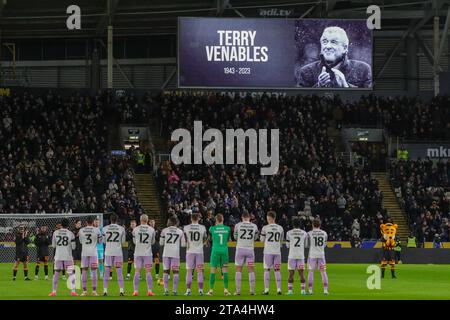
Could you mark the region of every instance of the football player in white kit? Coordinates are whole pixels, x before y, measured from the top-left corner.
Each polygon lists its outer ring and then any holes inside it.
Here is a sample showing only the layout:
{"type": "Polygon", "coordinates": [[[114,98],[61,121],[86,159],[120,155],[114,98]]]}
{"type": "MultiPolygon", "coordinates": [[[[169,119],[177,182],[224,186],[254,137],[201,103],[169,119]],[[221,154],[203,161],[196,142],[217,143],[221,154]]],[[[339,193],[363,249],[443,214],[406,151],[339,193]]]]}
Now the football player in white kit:
{"type": "Polygon", "coordinates": [[[282,296],[281,287],[281,274],[280,270],[281,266],[281,250],[282,242],[284,238],[284,232],[283,228],[279,225],[275,223],[276,215],[275,211],[269,211],[267,214],[267,220],[268,224],[263,227],[261,231],[261,240],[264,244],[264,284],[265,288],[263,295],[269,295],[270,271],[273,267],[274,270],[277,288],[277,294],[282,296]]]}
{"type": "Polygon", "coordinates": [[[133,296],[138,296],[138,288],[139,284],[140,272],[144,266],[146,274],[147,292],[147,296],[153,296],[153,281],[151,272],[153,259],[152,254],[152,246],[155,242],[155,232],[154,228],[147,224],[149,220],[148,215],[144,214],[140,218],[140,225],[134,228],[132,232],[133,240],[135,245],[134,256],[135,271],[133,285],[134,289],[133,296]]]}
{"type": "Polygon", "coordinates": [[[125,228],[117,224],[118,220],[117,214],[111,214],[110,219],[110,225],[103,228],[103,237],[105,244],[105,275],[103,283],[103,295],[107,296],[108,283],[110,279],[109,275],[112,267],[115,267],[118,281],[120,289],[120,296],[124,296],[124,285],[122,269],[123,259],[123,254],[122,247],[126,240],[126,233],[125,228]]]}
{"type": "Polygon", "coordinates": [[[293,283],[296,269],[298,272],[300,277],[301,287],[301,293],[302,295],[306,294],[305,289],[305,279],[304,275],[305,263],[305,246],[307,239],[308,235],[305,231],[301,229],[301,221],[297,218],[293,218],[292,221],[293,229],[287,232],[286,237],[286,247],[289,248],[288,263],[289,278],[288,281],[288,295],[293,295],[293,283]]]}
{"type": "Polygon", "coordinates": [[[85,296],[87,295],[87,279],[88,269],[91,268],[92,286],[92,295],[97,297],[97,288],[98,276],[97,272],[98,264],[98,258],[97,245],[102,242],[102,238],[101,233],[99,229],[93,226],[95,220],[93,216],[89,216],[87,219],[87,226],[80,229],[79,234],[79,240],[81,244],[82,248],[81,257],[82,281],[83,293],[80,295],[85,296]]]}
{"type": "Polygon", "coordinates": [[[313,284],[314,270],[319,269],[321,273],[324,290],[324,294],[328,296],[328,279],[326,271],[325,253],[325,249],[327,242],[327,233],[320,229],[321,223],[320,219],[316,218],[313,222],[313,230],[308,233],[308,245],[309,249],[308,262],[308,280],[309,294],[312,295],[313,291],[313,284]]]}
{"type": "Polygon", "coordinates": [[[190,295],[193,275],[193,270],[197,269],[197,277],[199,294],[203,296],[203,284],[204,276],[203,278],[204,262],[204,244],[208,237],[206,229],[204,225],[199,224],[200,217],[199,213],[192,213],[191,218],[191,224],[184,227],[184,234],[187,248],[186,253],[186,285],[187,289],[185,295],[190,295]]]}
{"type": "Polygon", "coordinates": [[[237,242],[236,246],[235,261],[236,268],[235,281],[236,290],[234,295],[240,295],[241,291],[242,272],[243,266],[246,262],[249,274],[250,294],[254,295],[255,284],[254,261],[255,261],[254,244],[258,234],[258,227],[254,223],[250,222],[250,214],[245,210],[242,215],[242,222],[236,223],[234,230],[234,237],[237,242]]]}
{"type": "Polygon", "coordinates": [[[68,229],[69,225],[69,220],[65,218],[61,220],[61,228],[57,230],[53,234],[52,241],[52,245],[55,249],[55,253],[54,262],[55,266],[53,280],[53,286],[52,291],[48,296],[56,296],[56,292],[58,284],[59,278],[59,272],[63,270],[67,270],[68,272],[71,285],[71,296],[77,296],[75,288],[75,276],[74,263],[72,253],[76,246],[74,234],[68,229]]]}
{"type": "Polygon", "coordinates": [[[164,286],[164,295],[169,295],[168,287],[169,281],[169,274],[172,269],[173,275],[173,295],[177,295],[177,291],[179,280],[180,254],[180,246],[186,247],[184,235],[182,230],[178,228],[178,218],[175,216],[171,216],[168,220],[168,227],[162,230],[160,237],[160,245],[164,246],[163,253],[163,264],[164,272],[163,276],[164,286]]]}

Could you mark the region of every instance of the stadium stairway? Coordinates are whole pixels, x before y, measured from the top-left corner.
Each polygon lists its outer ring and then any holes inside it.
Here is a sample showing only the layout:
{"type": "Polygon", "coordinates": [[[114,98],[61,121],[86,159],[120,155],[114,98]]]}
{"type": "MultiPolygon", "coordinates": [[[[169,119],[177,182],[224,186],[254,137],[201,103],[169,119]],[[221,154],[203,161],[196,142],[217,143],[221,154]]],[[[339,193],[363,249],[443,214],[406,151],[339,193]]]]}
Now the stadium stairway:
{"type": "Polygon", "coordinates": [[[138,199],[145,212],[150,218],[155,220],[156,227],[161,227],[163,223],[161,216],[161,211],[159,199],[155,180],[153,174],[135,174],[135,181],[137,192],[138,199]]]}
{"type": "Polygon", "coordinates": [[[393,220],[398,226],[397,233],[403,244],[406,244],[407,239],[409,235],[409,229],[405,213],[400,206],[395,194],[388,180],[386,172],[372,172],[371,174],[373,178],[377,180],[379,184],[379,188],[383,194],[383,207],[386,209],[393,220]]]}

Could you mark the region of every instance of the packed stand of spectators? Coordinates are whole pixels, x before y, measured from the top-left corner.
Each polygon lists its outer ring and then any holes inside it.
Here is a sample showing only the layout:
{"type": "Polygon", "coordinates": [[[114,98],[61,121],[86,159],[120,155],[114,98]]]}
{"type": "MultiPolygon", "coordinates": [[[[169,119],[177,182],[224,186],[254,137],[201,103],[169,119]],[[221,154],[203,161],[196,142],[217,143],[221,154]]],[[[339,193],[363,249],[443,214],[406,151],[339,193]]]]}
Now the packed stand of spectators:
{"type": "Polygon", "coordinates": [[[426,103],[417,97],[386,97],[370,95],[368,96],[362,96],[360,100],[354,103],[337,100],[334,116],[338,123],[346,125],[383,126],[393,135],[412,140],[450,140],[450,107],[450,96],[440,96],[434,97],[431,101],[426,103]]]}
{"type": "Polygon", "coordinates": [[[369,166],[370,171],[383,171],[386,165],[386,160],[387,152],[386,147],[384,142],[352,142],[350,145],[351,150],[355,159],[359,164],[363,164],[369,166]]]}
{"type": "Polygon", "coordinates": [[[150,94],[146,94],[140,99],[136,97],[133,93],[128,94],[125,92],[123,93],[116,93],[115,102],[115,107],[117,111],[118,117],[118,122],[123,123],[135,123],[139,124],[148,122],[153,110],[156,106],[150,94]]]}
{"type": "Polygon", "coordinates": [[[333,103],[331,99],[312,96],[280,97],[271,96],[236,98],[214,94],[209,96],[175,95],[165,95],[160,98],[161,107],[162,133],[169,141],[171,132],[178,128],[186,128],[192,132],[195,119],[203,122],[203,132],[209,128],[217,128],[222,131],[227,128],[280,129],[280,170],[275,176],[261,176],[258,165],[176,165],[164,163],[157,169],[157,182],[163,207],[167,214],[176,214],[183,225],[188,223],[191,212],[200,212],[206,225],[213,223],[214,213],[224,213],[225,223],[233,227],[240,219],[241,213],[246,209],[251,215],[253,221],[261,228],[265,223],[265,215],[268,210],[276,210],[278,223],[286,229],[290,229],[292,216],[300,216],[304,229],[311,230],[311,219],[315,216],[320,216],[330,240],[350,240],[355,236],[368,239],[379,237],[379,221],[387,216],[381,208],[382,195],[378,188],[376,180],[371,180],[369,171],[350,167],[335,157],[334,142],[327,134],[328,121],[332,115],[333,103]]]}
{"type": "Polygon", "coordinates": [[[441,160],[434,162],[429,159],[405,160],[401,160],[391,164],[391,179],[402,205],[407,213],[410,225],[419,244],[423,244],[423,242],[434,241],[437,236],[443,241],[450,241],[450,224],[449,220],[450,216],[450,161],[445,161],[441,160]]]}
{"type": "Polygon", "coordinates": [[[27,93],[0,98],[0,111],[2,118],[0,122],[0,205],[0,213],[67,213],[86,212],[119,213],[123,219],[138,213],[140,209],[133,180],[134,172],[127,157],[114,157],[109,154],[107,148],[107,130],[105,118],[108,111],[108,96],[101,94],[94,96],[74,95],[67,99],[51,92],[44,95],[34,95],[27,93]]]}

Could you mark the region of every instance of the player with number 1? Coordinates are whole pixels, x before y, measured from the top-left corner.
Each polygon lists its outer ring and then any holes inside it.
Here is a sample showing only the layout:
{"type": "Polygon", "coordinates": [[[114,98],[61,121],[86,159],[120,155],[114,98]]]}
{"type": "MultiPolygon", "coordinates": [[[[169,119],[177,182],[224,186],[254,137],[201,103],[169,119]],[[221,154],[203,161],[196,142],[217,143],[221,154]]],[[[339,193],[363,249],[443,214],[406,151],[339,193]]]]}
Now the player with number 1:
{"type": "Polygon", "coordinates": [[[228,245],[231,235],[231,231],[230,227],[223,224],[224,218],[222,214],[217,214],[215,218],[215,225],[210,227],[209,231],[212,242],[212,247],[210,261],[210,289],[207,295],[212,297],[214,288],[215,280],[215,273],[217,268],[222,268],[223,277],[224,285],[224,295],[229,297],[228,284],[229,279],[228,276],[228,264],[229,260],[228,245]]]}

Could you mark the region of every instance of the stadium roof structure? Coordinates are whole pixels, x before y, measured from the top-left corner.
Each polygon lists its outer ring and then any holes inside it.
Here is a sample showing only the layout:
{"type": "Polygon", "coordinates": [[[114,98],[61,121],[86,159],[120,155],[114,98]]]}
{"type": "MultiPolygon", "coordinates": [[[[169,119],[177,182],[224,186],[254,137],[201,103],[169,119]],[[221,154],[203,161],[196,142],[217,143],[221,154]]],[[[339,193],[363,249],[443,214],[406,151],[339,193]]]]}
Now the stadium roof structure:
{"type": "Polygon", "coordinates": [[[107,26],[112,22],[115,36],[158,34],[177,34],[177,18],[181,16],[230,17],[344,18],[367,18],[366,8],[373,3],[382,9],[382,23],[383,31],[396,30],[394,31],[423,28],[433,30],[433,16],[441,16],[440,23],[444,24],[450,17],[449,0],[411,0],[407,1],[397,0],[234,0],[94,0],[77,0],[76,4],[81,8],[81,29],[67,32],[66,23],[67,16],[66,8],[75,2],[71,0],[0,0],[0,22],[1,38],[17,38],[88,37],[100,37],[105,36],[107,26]]]}

